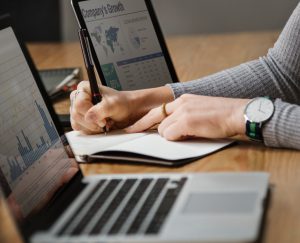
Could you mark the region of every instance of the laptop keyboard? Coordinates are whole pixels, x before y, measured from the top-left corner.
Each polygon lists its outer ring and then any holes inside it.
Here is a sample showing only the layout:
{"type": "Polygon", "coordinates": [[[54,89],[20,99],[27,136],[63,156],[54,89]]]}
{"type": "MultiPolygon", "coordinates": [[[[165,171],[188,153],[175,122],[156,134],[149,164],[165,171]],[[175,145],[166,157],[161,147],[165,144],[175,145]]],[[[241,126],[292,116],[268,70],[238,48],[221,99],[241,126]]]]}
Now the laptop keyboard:
{"type": "Polygon", "coordinates": [[[135,180],[127,180],[117,194],[109,206],[104,213],[100,219],[97,223],[92,230],[90,234],[95,235],[93,234],[98,234],[100,233],[102,229],[120,204],[128,192],[134,184],[135,180]]]}
{"type": "Polygon", "coordinates": [[[144,203],[138,214],[128,230],[127,234],[136,234],[138,231],[140,226],[147,215],[152,206],[155,202],[157,198],[161,192],[163,188],[166,184],[168,180],[163,178],[162,179],[158,179],[150,193],[144,203]]]}
{"type": "Polygon", "coordinates": [[[87,213],[85,215],[74,230],[71,233],[71,235],[78,235],[82,233],[82,231],[87,224],[89,223],[90,219],[94,216],[95,212],[97,212],[110,195],[111,193],[117,186],[121,181],[122,180],[111,180],[103,191],[98,197],[87,213]]]}
{"type": "Polygon", "coordinates": [[[151,179],[143,179],[140,183],[136,189],[134,193],[126,205],[123,211],[119,216],[108,233],[109,234],[111,235],[116,234],[119,232],[124,223],[127,219],[137,204],[141,196],[150,184],[151,183],[151,179]]]}
{"type": "Polygon", "coordinates": [[[174,180],[167,178],[160,178],[156,179],[148,178],[139,180],[137,179],[130,179],[124,180],[120,179],[104,180],[99,181],[71,215],[65,222],[63,227],[57,232],[58,236],[67,236],[89,235],[93,236],[100,235],[109,235],[111,236],[123,234],[131,235],[138,234],[158,234],[182,189],[188,178],[183,178],[174,180]]]}
{"type": "Polygon", "coordinates": [[[78,208],[77,208],[76,212],[74,212],[67,222],[66,222],[62,228],[59,232],[58,235],[62,235],[66,230],[70,224],[74,221],[76,217],[85,206],[93,195],[99,190],[100,190],[105,182],[105,180],[101,180],[93,189],[85,199],[86,200],[83,200],[78,208]]]}

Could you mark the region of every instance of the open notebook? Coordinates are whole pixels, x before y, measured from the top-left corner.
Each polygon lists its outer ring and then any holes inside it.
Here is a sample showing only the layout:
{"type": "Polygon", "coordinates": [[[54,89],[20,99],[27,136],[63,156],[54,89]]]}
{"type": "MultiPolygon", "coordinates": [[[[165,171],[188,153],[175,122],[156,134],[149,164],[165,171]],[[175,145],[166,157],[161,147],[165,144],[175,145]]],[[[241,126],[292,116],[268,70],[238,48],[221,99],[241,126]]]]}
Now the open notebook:
{"type": "Polygon", "coordinates": [[[168,141],[160,136],[157,132],[151,132],[128,134],[122,131],[114,131],[107,134],[95,135],[84,135],[74,131],[67,133],[67,137],[76,159],[80,162],[90,162],[103,160],[110,161],[119,161],[156,164],[170,166],[178,166],[195,160],[230,145],[233,142],[229,140],[213,140],[195,139],[184,141],[174,142],[168,141]]]}

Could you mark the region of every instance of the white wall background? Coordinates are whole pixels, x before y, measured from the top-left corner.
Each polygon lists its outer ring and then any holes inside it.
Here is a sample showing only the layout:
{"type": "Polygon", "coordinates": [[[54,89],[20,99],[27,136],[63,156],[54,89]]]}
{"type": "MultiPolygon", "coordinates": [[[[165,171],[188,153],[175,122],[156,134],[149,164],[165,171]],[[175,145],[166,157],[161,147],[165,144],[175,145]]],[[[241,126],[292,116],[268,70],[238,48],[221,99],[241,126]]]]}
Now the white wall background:
{"type": "MultiPolygon", "coordinates": [[[[191,34],[200,33],[215,33],[243,31],[262,30],[268,30],[281,29],[297,4],[300,0],[152,0],[161,26],[165,35],[191,34]]],[[[69,0],[61,0],[62,16],[62,35],[64,41],[77,40],[77,24],[73,14],[69,0]]]]}

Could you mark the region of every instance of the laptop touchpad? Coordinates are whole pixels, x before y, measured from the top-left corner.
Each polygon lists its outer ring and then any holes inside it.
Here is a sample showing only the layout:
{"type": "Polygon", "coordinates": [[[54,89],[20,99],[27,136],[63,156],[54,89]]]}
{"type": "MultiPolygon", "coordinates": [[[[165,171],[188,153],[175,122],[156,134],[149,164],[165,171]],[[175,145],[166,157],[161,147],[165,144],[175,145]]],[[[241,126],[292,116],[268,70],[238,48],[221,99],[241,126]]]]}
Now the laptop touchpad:
{"type": "Polygon", "coordinates": [[[256,192],[240,192],[212,193],[206,192],[208,193],[191,193],[189,196],[183,209],[183,213],[193,214],[197,213],[198,214],[214,214],[251,213],[254,211],[256,202],[258,195],[256,192]]]}

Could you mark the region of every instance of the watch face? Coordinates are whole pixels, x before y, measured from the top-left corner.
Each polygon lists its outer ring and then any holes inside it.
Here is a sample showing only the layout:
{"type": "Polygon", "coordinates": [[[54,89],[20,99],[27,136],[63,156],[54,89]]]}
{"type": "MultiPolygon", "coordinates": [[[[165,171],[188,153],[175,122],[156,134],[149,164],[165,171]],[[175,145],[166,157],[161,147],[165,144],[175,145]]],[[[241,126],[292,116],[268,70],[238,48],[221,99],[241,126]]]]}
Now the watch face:
{"type": "Polygon", "coordinates": [[[272,115],[274,111],[274,105],[272,101],[266,98],[257,98],[253,100],[246,106],[245,113],[246,119],[252,122],[260,123],[268,120],[272,115]]]}

